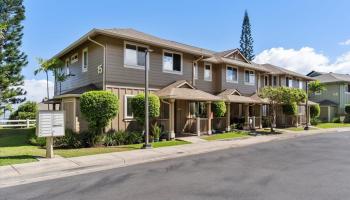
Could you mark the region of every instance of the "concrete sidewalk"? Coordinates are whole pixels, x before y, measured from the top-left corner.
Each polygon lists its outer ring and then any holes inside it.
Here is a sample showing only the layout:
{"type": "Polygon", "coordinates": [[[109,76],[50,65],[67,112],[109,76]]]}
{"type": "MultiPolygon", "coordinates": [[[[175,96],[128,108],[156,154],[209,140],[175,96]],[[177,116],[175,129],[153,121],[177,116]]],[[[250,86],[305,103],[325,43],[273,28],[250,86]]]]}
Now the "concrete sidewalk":
{"type": "Polygon", "coordinates": [[[52,159],[41,159],[37,162],[22,164],[12,165],[0,167],[0,188],[29,183],[87,173],[109,169],[142,163],[186,156],[231,148],[246,146],[254,144],[272,141],[288,139],[297,137],[329,132],[339,132],[350,131],[350,128],[339,128],[337,129],[316,130],[304,131],[284,131],[284,134],[274,135],[267,135],[252,137],[241,139],[225,140],[206,142],[201,142],[190,144],[166,147],[144,150],[144,149],[95,155],[69,158],[56,157],[52,159]]]}

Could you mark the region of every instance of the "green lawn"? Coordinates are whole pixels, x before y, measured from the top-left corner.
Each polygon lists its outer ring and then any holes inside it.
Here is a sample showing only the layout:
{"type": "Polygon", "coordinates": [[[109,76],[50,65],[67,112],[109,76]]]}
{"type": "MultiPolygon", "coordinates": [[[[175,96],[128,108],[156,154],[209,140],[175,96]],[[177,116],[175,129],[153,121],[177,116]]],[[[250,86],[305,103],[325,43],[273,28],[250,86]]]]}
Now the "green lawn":
{"type": "MultiPolygon", "coordinates": [[[[36,157],[44,157],[46,150],[42,148],[28,144],[28,138],[31,133],[32,135],[34,131],[33,127],[29,129],[0,129],[0,166],[13,164],[17,164],[37,161],[36,157]]],[[[90,148],[68,149],[55,149],[54,153],[63,157],[73,157],[89,155],[123,151],[139,149],[142,147],[142,144],[134,144],[132,145],[128,145],[113,147],[100,147],[90,148]]],[[[188,144],[189,142],[182,141],[179,140],[169,141],[151,143],[154,148],[177,145],[188,144]]]]}
{"type": "Polygon", "coordinates": [[[208,136],[204,136],[200,138],[210,141],[215,140],[231,139],[235,138],[239,138],[248,137],[248,132],[242,131],[239,131],[235,132],[231,132],[219,134],[215,134],[208,136]]]}
{"type": "Polygon", "coordinates": [[[327,129],[328,128],[339,128],[346,127],[350,127],[350,124],[346,123],[318,123],[320,124],[316,125],[316,127],[321,128],[327,129]]]}

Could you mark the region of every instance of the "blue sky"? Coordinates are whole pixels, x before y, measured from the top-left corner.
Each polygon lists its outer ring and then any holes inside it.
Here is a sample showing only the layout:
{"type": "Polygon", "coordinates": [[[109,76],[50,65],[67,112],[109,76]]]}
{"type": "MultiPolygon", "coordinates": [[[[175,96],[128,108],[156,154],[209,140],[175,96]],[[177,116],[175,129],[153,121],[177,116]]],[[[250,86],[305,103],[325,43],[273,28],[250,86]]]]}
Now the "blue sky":
{"type": "MultiPolygon", "coordinates": [[[[29,65],[22,71],[27,79],[44,79],[43,74],[34,78],[33,71],[37,65],[35,58],[40,57],[49,58],[94,27],[100,28],[129,27],[164,38],[218,51],[238,47],[242,20],[245,8],[247,9],[250,17],[254,40],[254,48],[256,55],[266,50],[265,54],[259,57],[258,62],[270,62],[298,70],[310,65],[321,66],[326,70],[325,66],[333,66],[337,59],[343,59],[348,52],[350,64],[350,45],[340,45],[339,43],[350,39],[350,28],[348,27],[350,19],[348,12],[350,1],[340,0],[336,1],[298,0],[289,1],[285,0],[241,0],[232,1],[216,0],[211,1],[207,0],[193,1],[186,0],[170,1],[152,1],[130,0],[126,1],[104,0],[95,1],[81,0],[25,0],[26,15],[23,44],[23,49],[29,57],[29,65]],[[303,59],[299,60],[300,54],[303,59]],[[280,47],[280,49],[270,49],[280,47]]],[[[345,71],[343,64],[339,71],[345,71]]]]}

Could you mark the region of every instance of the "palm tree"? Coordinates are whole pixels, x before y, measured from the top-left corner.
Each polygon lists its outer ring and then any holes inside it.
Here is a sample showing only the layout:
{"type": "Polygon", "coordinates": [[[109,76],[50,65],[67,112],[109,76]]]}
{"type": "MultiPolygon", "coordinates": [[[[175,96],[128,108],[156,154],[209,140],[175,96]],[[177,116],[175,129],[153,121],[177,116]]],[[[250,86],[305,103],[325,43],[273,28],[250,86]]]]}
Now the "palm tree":
{"type": "MultiPolygon", "coordinates": [[[[36,75],[41,72],[43,72],[46,74],[47,90],[47,99],[49,99],[49,85],[48,87],[49,72],[52,71],[53,71],[54,73],[55,69],[59,69],[63,67],[64,63],[59,59],[55,58],[48,60],[46,60],[42,58],[37,58],[39,65],[38,70],[37,68],[34,72],[34,75],[36,75]]],[[[49,109],[49,104],[48,107],[49,109]]]]}
{"type": "Polygon", "coordinates": [[[54,73],[55,81],[59,82],[59,94],[61,94],[61,88],[62,82],[63,82],[69,78],[71,76],[76,76],[73,74],[67,74],[63,72],[62,73],[62,68],[58,68],[60,69],[56,69],[52,72],[54,73]]]}

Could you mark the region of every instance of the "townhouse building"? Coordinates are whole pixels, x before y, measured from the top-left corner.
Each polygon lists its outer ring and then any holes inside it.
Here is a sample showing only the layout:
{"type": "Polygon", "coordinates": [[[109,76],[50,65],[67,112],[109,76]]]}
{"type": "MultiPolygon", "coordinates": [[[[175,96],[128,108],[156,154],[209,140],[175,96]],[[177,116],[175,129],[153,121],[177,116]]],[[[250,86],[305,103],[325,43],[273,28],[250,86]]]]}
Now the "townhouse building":
{"type": "MultiPolygon", "coordinates": [[[[164,39],[131,29],[93,29],[53,57],[65,61],[64,73],[75,75],[60,83],[55,83],[55,96],[47,102],[56,105],[55,107],[66,111],[66,126],[76,131],[82,131],[88,127],[80,111],[79,105],[79,98],[82,93],[93,90],[106,90],[111,91],[119,97],[119,112],[108,128],[119,130],[133,130],[139,128],[137,123],[133,117],[131,102],[132,97],[139,93],[144,91],[144,74],[145,66],[149,65],[149,79],[150,91],[161,98],[161,114],[157,121],[172,137],[185,134],[196,134],[211,133],[212,129],[223,130],[230,130],[232,124],[242,122],[245,128],[257,128],[263,126],[264,119],[268,114],[267,102],[258,96],[259,91],[266,86],[278,87],[282,86],[306,89],[307,82],[314,79],[270,64],[256,64],[246,59],[238,49],[234,49],[218,52],[164,39]],[[211,107],[212,102],[224,100],[227,107],[226,117],[214,118],[211,107]]],[[[277,125],[284,126],[291,125],[288,117],[279,112],[277,125]]],[[[306,123],[305,112],[305,105],[300,105],[298,124],[306,123]]]]}

